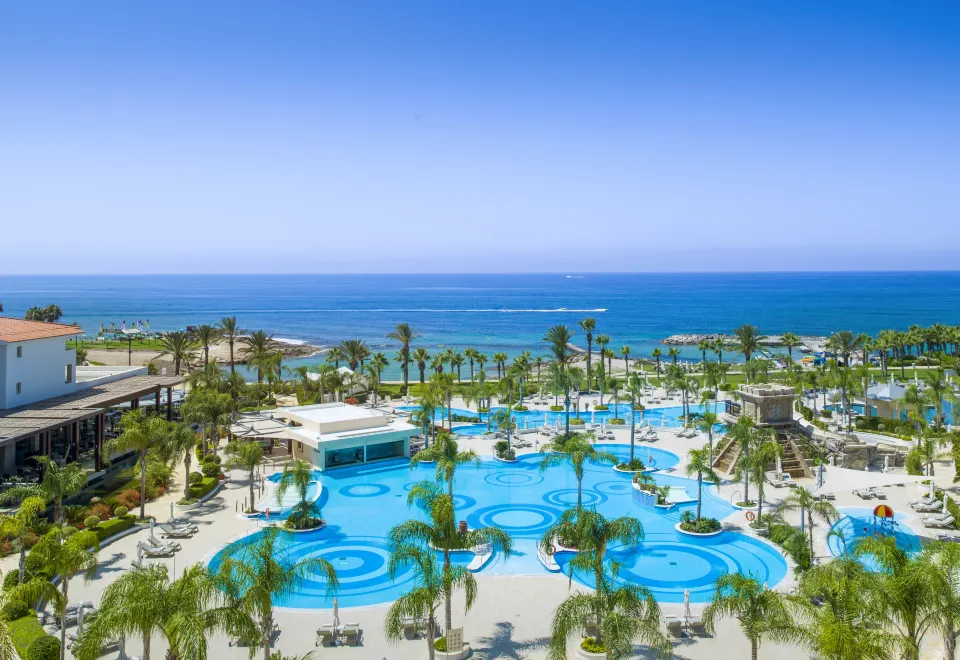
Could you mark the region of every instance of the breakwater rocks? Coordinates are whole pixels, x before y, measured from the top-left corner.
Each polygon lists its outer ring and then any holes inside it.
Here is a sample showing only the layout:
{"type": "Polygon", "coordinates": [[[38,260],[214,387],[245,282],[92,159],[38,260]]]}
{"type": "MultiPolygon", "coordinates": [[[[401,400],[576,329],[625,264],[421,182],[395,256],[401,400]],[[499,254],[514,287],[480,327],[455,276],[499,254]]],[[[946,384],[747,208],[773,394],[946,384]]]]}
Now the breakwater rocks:
{"type": "Polygon", "coordinates": [[[666,345],[696,345],[702,341],[714,341],[718,339],[723,339],[728,342],[731,338],[729,335],[717,334],[674,334],[661,341],[666,345]]]}

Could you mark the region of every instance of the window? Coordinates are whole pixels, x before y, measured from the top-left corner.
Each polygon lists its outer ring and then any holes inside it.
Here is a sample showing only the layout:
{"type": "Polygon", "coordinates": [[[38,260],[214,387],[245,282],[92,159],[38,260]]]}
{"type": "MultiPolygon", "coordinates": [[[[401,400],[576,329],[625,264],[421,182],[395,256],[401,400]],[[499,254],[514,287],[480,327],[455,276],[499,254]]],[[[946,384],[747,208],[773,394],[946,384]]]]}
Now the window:
{"type": "Polygon", "coordinates": [[[16,394],[18,395],[22,394],[22,383],[17,381],[16,386],[16,394]]]}
{"type": "Polygon", "coordinates": [[[73,365],[67,364],[65,367],[65,383],[73,383],[73,365]]]}
{"type": "Polygon", "coordinates": [[[22,352],[23,347],[21,346],[17,346],[16,355],[17,358],[22,358],[23,350],[22,352]]]}

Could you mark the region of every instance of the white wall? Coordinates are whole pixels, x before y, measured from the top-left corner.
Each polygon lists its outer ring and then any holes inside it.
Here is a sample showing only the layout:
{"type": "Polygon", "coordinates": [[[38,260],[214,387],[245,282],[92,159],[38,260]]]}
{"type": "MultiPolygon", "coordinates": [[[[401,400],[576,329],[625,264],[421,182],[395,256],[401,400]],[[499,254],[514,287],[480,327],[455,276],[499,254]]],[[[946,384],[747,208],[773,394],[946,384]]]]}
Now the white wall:
{"type": "Polygon", "coordinates": [[[76,390],[75,374],[76,355],[73,349],[65,350],[67,340],[63,337],[0,344],[0,349],[5,354],[0,367],[0,409],[12,408],[70,393],[76,390]],[[65,367],[73,364],[74,375],[70,383],[65,382],[65,367]],[[16,395],[16,382],[22,383],[22,394],[16,395]],[[22,346],[22,357],[18,358],[16,354],[18,346],[22,346]]]}

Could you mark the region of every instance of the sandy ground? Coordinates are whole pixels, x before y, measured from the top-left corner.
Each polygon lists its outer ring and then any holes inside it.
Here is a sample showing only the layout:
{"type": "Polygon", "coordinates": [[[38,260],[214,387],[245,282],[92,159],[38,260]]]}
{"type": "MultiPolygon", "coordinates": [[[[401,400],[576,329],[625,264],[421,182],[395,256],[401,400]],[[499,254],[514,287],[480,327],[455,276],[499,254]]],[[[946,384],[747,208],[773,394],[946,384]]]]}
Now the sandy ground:
{"type": "MultiPolygon", "coordinates": [[[[128,351],[124,348],[110,349],[88,348],[88,362],[95,362],[110,366],[128,366],[128,358],[133,366],[144,366],[153,361],[158,367],[172,367],[172,360],[167,356],[159,357],[159,351],[154,350],[138,349],[134,344],[132,354],[128,357],[128,351]]],[[[304,344],[291,344],[277,341],[277,346],[282,349],[287,358],[303,357],[311,355],[321,350],[321,348],[304,344]]],[[[228,365],[230,361],[230,351],[228,342],[220,342],[210,346],[209,360],[215,360],[222,365],[228,365]]],[[[239,343],[235,343],[234,350],[235,360],[240,363],[240,354],[242,347],[239,343]]],[[[197,357],[202,361],[203,356],[202,351],[197,351],[197,357]]]]}
{"type": "MultiPolygon", "coordinates": [[[[566,577],[545,574],[536,577],[478,575],[479,596],[472,610],[465,615],[461,598],[454,603],[454,626],[462,626],[477,659],[542,660],[546,655],[544,647],[550,636],[550,620],[553,609],[569,592],[566,577]]],[[[195,521],[202,529],[193,538],[180,541],[183,547],[173,558],[153,560],[178,570],[194,562],[209,560],[218,548],[255,527],[253,523],[235,514],[247,493],[246,474],[234,471],[220,493],[199,508],[186,512],[177,512],[178,518],[195,521]]],[[[369,660],[420,660],[427,657],[424,640],[408,640],[395,644],[387,642],[381,629],[386,606],[341,609],[341,622],[358,622],[363,630],[363,646],[325,649],[313,657],[341,657],[369,660]]],[[[136,544],[150,533],[146,529],[102,548],[96,577],[86,584],[80,577],[70,580],[71,601],[90,600],[98,604],[103,588],[129,569],[136,552],[136,544]]],[[[734,620],[723,620],[715,636],[684,637],[675,641],[675,657],[695,659],[749,657],[749,645],[734,620]]],[[[314,650],[315,628],[331,619],[331,611],[305,610],[280,610],[276,616],[280,629],[273,646],[287,654],[302,654],[314,650]]],[[[684,456],[689,449],[703,444],[703,438],[677,438],[674,432],[661,431],[658,447],[677,453],[682,459],[676,471],[682,473],[684,456]]],[[[248,658],[248,650],[229,646],[226,637],[217,635],[210,639],[210,658],[248,658]]],[[[809,656],[799,648],[763,644],[760,657],[799,660],[809,656]]],[[[918,496],[916,486],[888,488],[889,504],[899,511],[909,511],[906,502],[918,496]]],[[[147,513],[161,520],[168,519],[170,502],[181,496],[176,485],[169,494],[147,506],[147,513]]],[[[487,457],[492,454],[493,440],[471,437],[460,443],[487,457]]],[[[837,496],[837,506],[866,506],[863,501],[848,493],[837,496]]],[[[745,517],[738,512],[723,521],[725,527],[744,530],[745,517]]],[[[825,528],[818,527],[816,549],[819,557],[827,556],[825,528]]],[[[740,485],[725,482],[719,486],[719,495],[730,500],[740,485]]],[[[932,634],[922,657],[941,657],[937,642],[932,634]]],[[[787,492],[768,487],[766,497],[771,505],[787,492]]],[[[629,443],[629,429],[616,429],[616,442],[629,443]]],[[[0,560],[2,571],[12,570],[17,560],[13,556],[0,560]]],[[[161,640],[154,639],[153,654],[159,658],[166,648],[161,640]]],[[[128,640],[127,653],[138,653],[141,647],[139,640],[128,640]]],[[[788,591],[795,585],[791,573],[777,588],[788,591]]],[[[664,614],[681,614],[682,605],[664,605],[664,614]]],[[[916,515],[906,521],[919,534],[924,532],[916,515]]],[[[570,641],[568,657],[575,658],[576,642],[570,641]]],[[[635,657],[650,657],[644,649],[637,647],[635,657]]],[[[943,486],[949,486],[950,476],[940,476],[943,486]]],[[[116,651],[103,657],[112,659],[120,657],[116,651]]],[[[937,474],[950,475],[945,466],[937,474]]]]}

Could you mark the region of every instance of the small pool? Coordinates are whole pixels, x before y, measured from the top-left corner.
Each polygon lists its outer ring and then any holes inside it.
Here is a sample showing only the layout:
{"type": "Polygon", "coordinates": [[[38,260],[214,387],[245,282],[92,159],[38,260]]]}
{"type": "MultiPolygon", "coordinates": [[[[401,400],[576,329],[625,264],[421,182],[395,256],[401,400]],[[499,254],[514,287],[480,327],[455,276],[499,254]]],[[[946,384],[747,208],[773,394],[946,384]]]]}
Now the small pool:
{"type": "MultiPolygon", "coordinates": [[[[386,572],[389,555],[388,532],[395,524],[413,518],[425,518],[425,512],[407,505],[407,494],[418,481],[435,479],[433,466],[411,466],[405,459],[350,467],[322,473],[321,502],[328,525],[324,529],[296,535],[288,551],[291,557],[320,556],[331,562],[337,570],[342,586],[337,596],[342,607],[373,605],[391,602],[410,587],[414,576],[407,570],[391,582],[386,572]]],[[[622,565],[620,580],[647,584],[662,603],[682,603],[684,590],[690,589],[693,602],[708,601],[715,579],[724,572],[741,571],[775,586],[786,574],[787,566],[776,547],[733,531],[710,539],[695,539],[678,534],[674,528],[684,510],[695,510],[695,502],[684,503],[665,511],[643,508],[633,500],[632,475],[614,472],[610,466],[587,464],[583,481],[583,503],[610,517],[630,515],[642,522],[646,538],[639,548],[629,551],[612,547],[611,553],[622,565]]],[[[577,484],[571,468],[562,465],[540,470],[541,454],[530,454],[509,465],[485,458],[479,466],[458,469],[454,487],[457,517],[472,527],[498,526],[512,535],[515,551],[508,557],[497,556],[482,569],[484,573],[508,575],[547,575],[537,556],[537,541],[565,510],[577,503],[577,484]]],[[[279,605],[300,608],[330,608],[333,602],[320,578],[315,576],[279,605]]],[[[675,466],[680,459],[669,451],[645,446],[636,447],[636,457],[663,470],[675,466]]],[[[652,476],[659,485],[669,484],[676,494],[696,497],[696,481],[658,471],[652,476]]],[[[733,507],[705,488],[702,513],[722,519],[734,511],[733,507]]],[[[597,444],[625,460],[629,453],[629,445],[597,444]]],[[[256,533],[219,552],[210,563],[215,568],[232,548],[256,538],[256,533]]],[[[474,556],[468,552],[454,555],[455,562],[469,563],[474,556]]],[[[558,553],[557,561],[565,568],[570,558],[558,553]]],[[[574,575],[578,581],[589,585],[589,576],[574,575]]]]}
{"type": "MultiPolygon", "coordinates": [[[[893,523],[879,524],[874,517],[872,508],[858,507],[847,507],[840,509],[842,516],[831,528],[832,531],[842,533],[842,538],[834,533],[828,537],[828,546],[833,556],[837,557],[853,551],[857,542],[864,538],[876,536],[892,536],[896,539],[897,547],[912,553],[919,552],[922,548],[922,542],[919,536],[912,532],[902,521],[909,516],[895,511],[893,523]]],[[[860,561],[869,569],[875,570],[879,568],[874,558],[865,555],[860,561]]]]}
{"type": "MultiPolygon", "coordinates": [[[[297,488],[289,487],[281,499],[277,499],[275,490],[283,474],[278,472],[270,475],[266,479],[266,491],[262,499],[258,502],[257,507],[260,511],[264,511],[268,508],[273,512],[286,512],[301,501],[297,488]]],[[[307,486],[306,501],[315,502],[319,499],[321,492],[321,484],[320,480],[322,472],[318,470],[314,470],[311,475],[313,479],[307,486]]]]}

